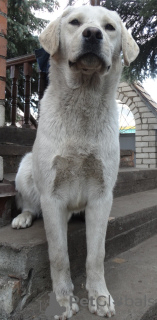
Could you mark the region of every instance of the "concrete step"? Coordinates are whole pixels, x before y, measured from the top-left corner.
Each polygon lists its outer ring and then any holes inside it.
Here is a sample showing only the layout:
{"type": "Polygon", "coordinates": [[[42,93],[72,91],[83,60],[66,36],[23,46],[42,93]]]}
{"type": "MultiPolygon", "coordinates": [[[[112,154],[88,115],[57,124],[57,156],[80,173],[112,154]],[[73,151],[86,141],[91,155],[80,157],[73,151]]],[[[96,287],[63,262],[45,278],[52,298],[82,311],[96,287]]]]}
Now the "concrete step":
{"type": "Polygon", "coordinates": [[[15,197],[16,191],[15,193],[14,183],[11,182],[7,180],[2,180],[4,181],[0,181],[0,228],[8,224],[9,223],[11,223],[11,213],[12,213],[15,201],[15,197]]]}
{"type": "Polygon", "coordinates": [[[18,167],[22,157],[28,152],[31,151],[36,135],[36,130],[28,128],[17,128],[9,126],[10,127],[4,127],[0,128],[0,154],[3,158],[4,164],[4,173],[8,173],[17,172],[18,167]]]}
{"type": "MultiPolygon", "coordinates": [[[[157,169],[150,169],[140,170],[142,169],[128,168],[130,169],[124,168],[126,169],[119,169],[119,171],[116,185],[114,189],[114,197],[118,197],[144,191],[151,190],[157,188],[157,169]]],[[[15,180],[15,177],[16,173],[11,173],[11,169],[9,173],[5,173],[4,177],[8,180],[13,181],[15,180]]]]}
{"type": "Polygon", "coordinates": [[[35,129],[25,128],[19,128],[10,126],[0,127],[0,144],[10,143],[15,144],[13,143],[20,145],[27,145],[32,146],[35,140],[36,135],[36,131],[35,129]]]}
{"type": "MultiPolygon", "coordinates": [[[[115,301],[116,312],[116,316],[111,319],[115,320],[157,320],[157,280],[157,235],[131,249],[105,262],[105,271],[107,286],[115,301]]],[[[48,320],[52,319],[56,309],[50,303],[50,297],[51,291],[46,291],[35,299],[22,311],[18,310],[9,320],[21,319],[22,320],[48,320]]],[[[86,276],[84,271],[81,275],[74,279],[74,284],[75,288],[74,293],[79,299],[79,306],[80,310],[79,313],[72,317],[72,319],[79,320],[100,320],[101,318],[93,314],[90,314],[87,307],[87,299],[87,293],[85,289],[85,284],[86,276]]]]}
{"type": "Polygon", "coordinates": [[[145,169],[145,170],[133,168],[128,168],[130,169],[124,168],[126,169],[120,169],[118,175],[118,177],[116,185],[114,189],[114,197],[117,197],[134,193],[150,190],[157,188],[157,169],[145,169]]]}
{"type": "MultiPolygon", "coordinates": [[[[2,300],[3,313],[8,315],[17,308],[23,308],[35,297],[40,293],[50,288],[51,284],[49,268],[49,262],[47,250],[47,243],[42,218],[35,221],[32,227],[24,230],[13,230],[10,225],[2,228],[0,235],[0,271],[1,279],[0,288],[2,300]]],[[[115,257],[119,254],[133,247],[157,233],[157,203],[156,199],[157,189],[142,192],[114,199],[111,215],[108,226],[106,244],[106,260],[115,257]]],[[[69,247],[69,253],[71,265],[71,271],[73,279],[78,278],[84,271],[86,252],[85,222],[80,220],[79,216],[75,216],[69,223],[68,239],[69,247]]]]}
{"type": "Polygon", "coordinates": [[[24,155],[32,150],[32,146],[26,145],[21,145],[13,143],[0,143],[0,156],[4,157],[3,158],[4,168],[4,173],[8,173],[17,172],[19,164],[21,160],[24,155]]]}

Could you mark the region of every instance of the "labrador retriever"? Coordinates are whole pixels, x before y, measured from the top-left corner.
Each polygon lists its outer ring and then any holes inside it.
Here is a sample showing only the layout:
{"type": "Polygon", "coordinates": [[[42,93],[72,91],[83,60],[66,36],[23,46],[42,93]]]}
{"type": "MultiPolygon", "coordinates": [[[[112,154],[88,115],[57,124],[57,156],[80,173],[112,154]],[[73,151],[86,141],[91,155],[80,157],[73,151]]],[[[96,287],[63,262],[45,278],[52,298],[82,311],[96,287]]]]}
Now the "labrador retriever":
{"type": "Polygon", "coordinates": [[[79,212],[85,209],[87,248],[86,273],[87,271],[86,287],[89,298],[89,311],[103,317],[110,317],[115,314],[114,302],[107,288],[104,275],[105,239],[107,225],[113,198],[113,190],[117,176],[119,164],[119,136],[118,115],[116,101],[116,91],[122,68],[122,51],[124,64],[128,66],[138,55],[139,49],[132,37],[128,32],[117,13],[101,7],[84,6],[79,8],[68,7],[58,19],[50,23],[42,33],[39,38],[41,45],[50,55],[50,61],[49,84],[42,100],[38,130],[32,153],[26,154],[21,163],[16,178],[16,187],[18,191],[18,202],[23,212],[12,221],[12,228],[25,228],[30,226],[34,217],[42,211],[48,243],[51,273],[53,284],[53,289],[60,305],[65,307],[66,311],[60,315],[56,315],[56,319],[68,319],[79,310],[77,303],[70,304],[70,297],[73,297],[73,286],[70,274],[69,258],[67,252],[67,222],[72,213],[79,212]]]}

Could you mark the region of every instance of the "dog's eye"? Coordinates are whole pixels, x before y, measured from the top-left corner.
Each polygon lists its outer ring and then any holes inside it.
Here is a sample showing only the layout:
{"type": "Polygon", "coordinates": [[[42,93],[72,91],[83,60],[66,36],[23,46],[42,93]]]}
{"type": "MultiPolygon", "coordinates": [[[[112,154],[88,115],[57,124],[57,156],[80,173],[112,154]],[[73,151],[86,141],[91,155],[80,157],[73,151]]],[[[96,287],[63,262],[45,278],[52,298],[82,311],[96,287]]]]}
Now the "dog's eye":
{"type": "Polygon", "coordinates": [[[73,20],[69,22],[69,23],[76,26],[80,26],[80,22],[76,19],[73,20]]]}
{"type": "Polygon", "coordinates": [[[110,24],[106,24],[105,27],[105,29],[110,31],[114,31],[116,29],[110,24]]]}

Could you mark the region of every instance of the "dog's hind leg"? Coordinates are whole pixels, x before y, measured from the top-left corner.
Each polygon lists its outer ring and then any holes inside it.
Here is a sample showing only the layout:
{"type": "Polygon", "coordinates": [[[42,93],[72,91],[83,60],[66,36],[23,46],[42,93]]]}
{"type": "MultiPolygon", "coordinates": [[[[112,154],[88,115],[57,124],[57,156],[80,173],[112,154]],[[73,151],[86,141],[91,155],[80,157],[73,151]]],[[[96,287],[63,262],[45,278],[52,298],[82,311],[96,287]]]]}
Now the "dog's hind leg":
{"type": "Polygon", "coordinates": [[[41,211],[40,206],[40,200],[38,191],[36,187],[33,179],[32,168],[32,153],[28,153],[22,160],[20,164],[19,169],[16,176],[15,183],[16,188],[17,192],[16,200],[17,204],[17,207],[22,210],[21,214],[20,214],[15,218],[13,219],[12,223],[12,227],[17,229],[21,228],[25,228],[31,226],[33,219],[40,214],[41,211]]]}

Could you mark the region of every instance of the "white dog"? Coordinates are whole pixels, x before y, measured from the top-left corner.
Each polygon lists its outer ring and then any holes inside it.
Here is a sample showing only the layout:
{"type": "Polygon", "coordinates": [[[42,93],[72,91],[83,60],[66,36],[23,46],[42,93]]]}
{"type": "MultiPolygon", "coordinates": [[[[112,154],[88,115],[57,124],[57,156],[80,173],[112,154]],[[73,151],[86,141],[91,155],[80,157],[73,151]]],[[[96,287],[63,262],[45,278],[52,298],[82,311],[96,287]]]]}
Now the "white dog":
{"type": "Polygon", "coordinates": [[[139,50],[137,45],[122,23],[117,13],[101,7],[84,6],[80,8],[68,7],[62,16],[48,26],[39,37],[41,45],[50,55],[50,82],[42,100],[39,124],[33,152],[26,155],[21,162],[16,178],[16,187],[19,193],[19,203],[23,212],[12,221],[12,228],[25,228],[31,225],[33,219],[42,210],[48,243],[53,289],[60,305],[66,307],[66,311],[61,315],[54,317],[58,319],[68,319],[79,310],[78,305],[74,303],[70,305],[70,298],[73,294],[73,285],[71,279],[69,261],[67,250],[67,222],[71,214],[85,209],[87,244],[87,257],[86,266],[87,276],[86,287],[88,291],[90,312],[102,316],[110,317],[115,314],[114,303],[107,289],[104,277],[105,235],[113,197],[112,192],[116,181],[119,164],[119,139],[118,116],[116,102],[116,91],[122,68],[121,57],[121,50],[123,54],[124,64],[128,65],[137,57],[139,50]]]}

